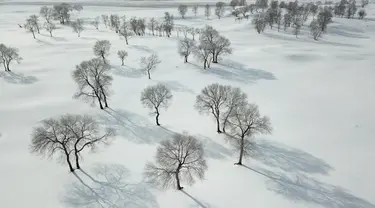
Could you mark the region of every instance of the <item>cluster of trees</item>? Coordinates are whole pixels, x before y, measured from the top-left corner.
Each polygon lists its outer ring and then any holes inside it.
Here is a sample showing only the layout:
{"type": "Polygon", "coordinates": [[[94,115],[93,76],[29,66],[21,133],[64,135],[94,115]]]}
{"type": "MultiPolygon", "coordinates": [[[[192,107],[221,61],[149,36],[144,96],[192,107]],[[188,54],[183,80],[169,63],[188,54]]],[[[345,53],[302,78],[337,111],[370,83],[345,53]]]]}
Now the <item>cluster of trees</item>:
{"type": "Polygon", "coordinates": [[[229,40],[223,36],[219,34],[219,32],[211,26],[206,25],[203,29],[200,30],[199,35],[200,33],[199,40],[199,44],[197,45],[194,40],[185,37],[185,38],[179,41],[179,45],[178,50],[179,54],[184,58],[184,63],[188,62],[188,58],[192,53],[200,61],[203,63],[203,69],[210,68],[210,63],[218,63],[219,58],[223,55],[232,53],[232,48],[229,46],[231,45],[229,40]]]}
{"type": "MultiPolygon", "coordinates": [[[[225,3],[220,1],[215,4],[215,11],[214,9],[215,17],[216,15],[219,19],[224,15],[225,11],[225,7],[226,5],[225,3]]],[[[186,14],[188,10],[188,6],[183,4],[182,4],[177,7],[179,13],[183,19],[186,17],[186,14]]],[[[205,9],[204,13],[208,20],[212,13],[210,4],[206,4],[204,9],[205,9]]],[[[197,16],[198,10],[198,5],[194,5],[192,8],[192,12],[194,13],[194,16],[197,16]]]]}
{"type": "Polygon", "coordinates": [[[0,43],[0,64],[2,64],[6,72],[10,72],[10,65],[12,61],[16,61],[18,64],[22,59],[22,58],[19,54],[19,52],[17,48],[12,47],[8,47],[2,43],[0,43]]]}
{"type": "Polygon", "coordinates": [[[364,8],[368,3],[368,0],[362,0],[361,5],[362,8],[359,10],[358,10],[357,5],[356,1],[354,0],[341,0],[341,1],[335,4],[333,9],[334,13],[335,16],[340,17],[344,17],[344,16],[349,19],[354,17],[357,11],[359,12],[357,14],[359,19],[363,19],[366,15],[366,12],[364,8]]]}

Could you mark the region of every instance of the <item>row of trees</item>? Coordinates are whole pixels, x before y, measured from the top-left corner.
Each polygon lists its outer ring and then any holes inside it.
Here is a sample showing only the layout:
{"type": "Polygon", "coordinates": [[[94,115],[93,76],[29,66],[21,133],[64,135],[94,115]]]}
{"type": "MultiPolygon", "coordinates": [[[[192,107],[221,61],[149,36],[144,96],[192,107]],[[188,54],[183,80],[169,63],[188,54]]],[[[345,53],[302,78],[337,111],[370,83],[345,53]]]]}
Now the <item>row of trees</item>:
{"type": "Polygon", "coordinates": [[[2,43],[0,43],[0,64],[2,64],[6,72],[10,72],[10,64],[14,61],[16,61],[18,64],[22,59],[22,58],[19,54],[19,52],[17,48],[12,47],[8,47],[2,43]]]}
{"type": "MultiPolygon", "coordinates": [[[[215,4],[215,8],[214,12],[216,16],[220,19],[224,14],[225,12],[225,8],[226,4],[225,3],[220,1],[215,4]]],[[[188,10],[188,6],[183,4],[182,4],[178,6],[178,11],[182,18],[184,19],[188,10]]],[[[208,19],[211,15],[212,11],[211,10],[211,6],[208,4],[206,4],[204,8],[205,9],[204,13],[207,18],[208,19]]],[[[195,16],[197,16],[198,10],[198,5],[194,5],[192,8],[192,12],[193,12],[195,16]]]]}

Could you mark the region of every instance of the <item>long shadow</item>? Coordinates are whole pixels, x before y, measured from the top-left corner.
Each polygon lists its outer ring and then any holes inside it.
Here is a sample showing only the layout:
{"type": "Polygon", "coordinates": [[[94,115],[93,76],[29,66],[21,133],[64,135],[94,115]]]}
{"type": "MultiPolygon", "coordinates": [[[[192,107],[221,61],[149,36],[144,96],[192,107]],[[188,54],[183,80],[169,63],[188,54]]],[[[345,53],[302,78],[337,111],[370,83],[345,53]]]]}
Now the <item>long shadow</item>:
{"type": "Polygon", "coordinates": [[[316,157],[308,153],[295,148],[289,147],[285,145],[271,141],[267,140],[256,140],[254,146],[251,158],[259,161],[266,165],[271,167],[280,169],[287,172],[299,172],[311,174],[317,174],[328,175],[333,168],[323,160],[316,157]]]}
{"type": "Polygon", "coordinates": [[[224,159],[229,157],[232,155],[232,151],[226,147],[216,142],[212,139],[204,136],[198,135],[197,137],[202,143],[204,147],[206,156],[215,159],[224,159]]]}
{"type": "Polygon", "coordinates": [[[78,181],[73,183],[68,189],[65,196],[62,201],[67,207],[102,208],[121,208],[125,207],[136,208],[151,208],[158,207],[158,203],[153,195],[146,186],[140,183],[136,184],[129,183],[126,179],[130,176],[128,171],[123,165],[111,165],[99,164],[94,167],[92,175],[83,170],[77,170],[74,174],[78,181]]]}
{"type": "Polygon", "coordinates": [[[151,122],[147,119],[139,115],[126,111],[118,109],[114,110],[109,108],[105,110],[106,113],[99,116],[98,121],[104,125],[107,125],[115,129],[118,134],[123,137],[133,142],[140,143],[144,143],[151,144],[158,143],[163,140],[171,138],[172,132],[166,130],[155,125],[157,124],[151,122]]]}
{"type": "Polygon", "coordinates": [[[199,207],[204,208],[209,208],[213,207],[211,206],[210,205],[206,203],[202,203],[201,201],[190,195],[190,194],[183,190],[181,190],[181,192],[194,201],[199,207]]]}
{"type": "Polygon", "coordinates": [[[265,169],[248,167],[244,165],[243,167],[267,178],[266,185],[267,183],[267,189],[276,193],[290,200],[303,203],[309,203],[319,205],[323,207],[346,208],[375,208],[375,205],[362,198],[353,195],[344,189],[340,187],[321,182],[302,173],[297,173],[294,175],[289,176],[285,174],[279,173],[265,169]]]}
{"type": "Polygon", "coordinates": [[[114,74],[120,76],[132,78],[139,78],[143,76],[145,76],[142,70],[140,69],[133,68],[125,65],[123,66],[112,66],[114,74]]]}
{"type": "Polygon", "coordinates": [[[365,39],[369,39],[370,37],[360,34],[358,33],[364,33],[364,31],[355,29],[355,28],[350,27],[340,24],[338,25],[334,25],[327,28],[329,34],[349,38],[365,39]]]}
{"type": "Polygon", "coordinates": [[[56,41],[65,42],[69,41],[65,38],[63,37],[57,37],[53,36],[51,37],[50,35],[40,34],[39,35],[52,39],[56,41]]]}
{"type": "Polygon", "coordinates": [[[34,76],[25,76],[25,75],[21,73],[9,72],[0,72],[0,77],[2,77],[6,82],[14,84],[32,84],[38,81],[38,79],[34,76]]]}
{"type": "Polygon", "coordinates": [[[132,45],[128,47],[144,52],[150,53],[154,53],[155,51],[146,46],[140,45],[132,45]]]}
{"type": "Polygon", "coordinates": [[[194,91],[190,89],[186,86],[180,84],[179,82],[175,81],[160,81],[158,82],[167,86],[167,87],[173,91],[180,92],[185,92],[193,94],[195,93],[194,91]]]}
{"type": "Polygon", "coordinates": [[[210,69],[209,69],[203,72],[211,73],[217,76],[222,79],[240,82],[245,83],[254,83],[255,81],[262,80],[274,80],[277,78],[271,73],[263,70],[250,68],[243,64],[234,61],[228,60],[224,60],[218,64],[222,66],[222,68],[216,67],[215,64],[212,64],[210,69]]]}

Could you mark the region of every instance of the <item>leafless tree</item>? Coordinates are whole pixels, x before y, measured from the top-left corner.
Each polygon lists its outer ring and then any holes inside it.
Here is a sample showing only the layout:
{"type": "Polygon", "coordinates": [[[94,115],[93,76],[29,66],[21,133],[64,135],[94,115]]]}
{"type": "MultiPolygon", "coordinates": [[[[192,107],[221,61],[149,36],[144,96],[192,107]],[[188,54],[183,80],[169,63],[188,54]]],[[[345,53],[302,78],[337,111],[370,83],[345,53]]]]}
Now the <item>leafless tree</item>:
{"type": "Polygon", "coordinates": [[[31,152],[45,156],[51,157],[57,154],[68,163],[69,169],[71,172],[75,172],[71,161],[71,157],[75,156],[76,168],[80,170],[79,160],[81,157],[80,153],[85,149],[90,148],[88,149],[94,150],[99,143],[107,143],[108,139],[114,135],[114,131],[111,129],[106,129],[105,134],[100,134],[99,126],[93,117],[88,116],[74,115],[68,114],[62,116],[57,119],[52,118],[43,120],[40,126],[34,128],[32,135],[32,139],[30,147],[31,152]]]}
{"type": "Polygon", "coordinates": [[[99,29],[100,19],[100,17],[98,16],[90,23],[98,30],[99,29]]]}
{"type": "Polygon", "coordinates": [[[76,19],[77,20],[71,23],[71,27],[73,28],[73,31],[77,33],[79,38],[81,33],[84,29],[84,20],[82,19],[78,19],[80,18],[76,19]]]}
{"type": "Polygon", "coordinates": [[[36,39],[35,35],[35,31],[36,31],[35,25],[32,19],[28,18],[30,19],[27,19],[25,24],[24,27],[27,31],[32,33],[34,39],[36,39]]]}
{"type": "Polygon", "coordinates": [[[233,9],[237,8],[235,7],[239,5],[239,1],[237,0],[232,0],[230,1],[230,5],[233,9]]]}
{"type": "Polygon", "coordinates": [[[207,169],[203,146],[196,138],[186,133],[182,134],[178,134],[174,135],[173,140],[166,140],[161,143],[157,150],[156,157],[156,161],[153,163],[147,163],[146,165],[144,174],[147,181],[153,184],[164,188],[175,187],[179,190],[183,189],[180,182],[185,182],[191,185],[195,182],[195,178],[202,179],[204,178],[204,174],[207,169]]]}
{"type": "Polygon", "coordinates": [[[107,100],[109,95],[109,88],[112,82],[112,77],[109,73],[110,67],[109,65],[104,63],[102,59],[95,58],[88,61],[81,62],[81,64],[76,66],[76,70],[73,72],[72,76],[78,86],[78,92],[74,96],[74,98],[81,98],[85,100],[92,100],[93,105],[96,99],[101,109],[104,109],[102,102],[104,102],[106,108],[108,104],[107,100]]]}
{"type": "Polygon", "coordinates": [[[261,14],[256,14],[253,19],[252,22],[252,23],[256,29],[259,34],[264,31],[266,24],[265,16],[264,13],[259,13],[261,14]]]}
{"type": "Polygon", "coordinates": [[[0,63],[2,63],[5,71],[11,72],[10,71],[10,65],[13,60],[17,62],[18,64],[22,60],[21,56],[20,56],[17,48],[9,47],[5,46],[4,44],[0,43],[0,63]]]}
{"type": "Polygon", "coordinates": [[[173,96],[172,95],[169,89],[165,85],[161,84],[157,84],[157,85],[146,87],[141,94],[141,101],[144,106],[148,108],[153,112],[151,113],[156,115],[155,120],[156,118],[156,125],[160,126],[159,120],[160,112],[160,108],[165,108],[166,110],[169,106],[173,96]]]}
{"type": "Polygon", "coordinates": [[[41,7],[40,11],[40,15],[45,19],[47,23],[51,23],[51,21],[53,17],[53,9],[46,6],[42,6],[44,7],[41,7]]]}
{"type": "Polygon", "coordinates": [[[30,18],[32,22],[33,23],[36,30],[37,30],[38,34],[40,34],[40,26],[39,17],[36,15],[31,15],[30,18]]]}
{"type": "Polygon", "coordinates": [[[107,15],[101,15],[102,20],[106,28],[107,26],[108,28],[110,21],[109,20],[109,16],[107,15]]]}
{"type": "Polygon", "coordinates": [[[179,5],[178,8],[179,13],[184,20],[188,7],[187,6],[187,5],[179,5]]]}
{"type": "Polygon", "coordinates": [[[213,28],[212,26],[205,26],[200,35],[200,39],[202,43],[203,41],[210,51],[211,51],[213,60],[211,61],[214,63],[218,63],[218,59],[220,55],[226,54],[230,54],[232,53],[232,49],[230,47],[230,41],[226,38],[220,35],[218,31],[213,28]]]}
{"type": "Polygon", "coordinates": [[[73,8],[70,4],[66,3],[61,3],[53,6],[53,14],[55,19],[59,20],[61,24],[65,24],[69,22],[70,18],[70,13],[73,9],[73,8]]]}
{"type": "Polygon", "coordinates": [[[197,16],[198,10],[198,5],[194,5],[192,8],[192,12],[194,13],[194,16],[197,16]]]}
{"type": "Polygon", "coordinates": [[[195,35],[199,33],[198,32],[196,28],[188,28],[188,34],[189,32],[192,36],[192,39],[195,40],[195,35]]]}
{"type": "Polygon", "coordinates": [[[217,2],[216,5],[215,11],[215,15],[220,19],[224,14],[225,9],[224,11],[225,3],[223,2],[217,2]]]}
{"type": "Polygon", "coordinates": [[[209,4],[206,4],[205,7],[205,15],[208,20],[211,15],[211,8],[209,4]]]}
{"type": "Polygon", "coordinates": [[[199,45],[193,49],[193,53],[196,58],[203,63],[203,69],[210,68],[210,65],[213,58],[212,59],[212,54],[210,48],[209,50],[209,46],[206,43],[201,41],[199,45]]]}
{"type": "Polygon", "coordinates": [[[149,79],[151,79],[151,70],[154,70],[159,63],[161,63],[161,62],[158,57],[157,54],[152,54],[151,56],[147,57],[142,57],[141,60],[140,64],[142,69],[147,73],[149,79]]]}
{"type": "Polygon", "coordinates": [[[318,40],[319,38],[322,34],[321,28],[318,21],[316,20],[314,20],[310,23],[309,28],[310,26],[310,31],[314,39],[314,40],[318,40]]]}
{"type": "Polygon", "coordinates": [[[158,24],[158,23],[155,18],[151,18],[149,22],[148,23],[148,28],[152,33],[152,35],[155,35],[155,33],[154,33],[156,29],[156,27],[158,24]]]}
{"type": "Polygon", "coordinates": [[[236,165],[242,165],[242,161],[243,157],[250,156],[252,148],[252,143],[250,140],[253,136],[259,133],[267,134],[271,133],[272,129],[270,121],[268,117],[261,117],[258,108],[257,104],[246,104],[248,105],[243,105],[233,111],[229,119],[228,123],[231,128],[231,132],[228,136],[228,138],[231,143],[236,149],[239,153],[239,159],[236,165]]]}
{"type": "Polygon", "coordinates": [[[165,12],[164,21],[162,25],[162,27],[165,32],[168,38],[169,36],[170,38],[173,29],[174,27],[174,19],[173,14],[172,16],[169,12],[165,12]]]}
{"type": "Polygon", "coordinates": [[[51,37],[53,36],[52,33],[53,31],[57,29],[56,25],[54,23],[50,22],[46,22],[44,25],[45,29],[49,32],[51,37]]]}
{"type": "Polygon", "coordinates": [[[246,93],[242,92],[243,91],[239,88],[236,88],[230,87],[228,90],[226,102],[224,104],[225,112],[224,110],[222,121],[222,132],[226,133],[226,127],[228,123],[228,121],[233,112],[234,112],[239,108],[245,105],[247,105],[247,97],[246,93]]]}
{"type": "Polygon", "coordinates": [[[300,30],[302,26],[302,23],[301,18],[295,18],[297,19],[294,24],[293,34],[296,36],[296,39],[300,33],[300,30]]]}
{"type": "Polygon", "coordinates": [[[95,44],[93,48],[93,53],[94,51],[95,56],[102,58],[104,64],[107,64],[106,58],[109,54],[110,49],[111,47],[111,43],[107,40],[98,40],[95,44]]]}
{"type": "Polygon", "coordinates": [[[124,62],[125,58],[129,55],[128,54],[125,50],[119,50],[117,54],[120,59],[122,63],[122,66],[124,66],[124,62]]]}
{"type": "Polygon", "coordinates": [[[139,18],[137,21],[137,26],[138,34],[141,35],[145,35],[146,25],[146,20],[143,18],[139,18]]]}
{"type": "Polygon", "coordinates": [[[318,13],[318,19],[317,17],[322,32],[325,32],[328,25],[328,24],[332,22],[332,11],[327,8],[324,8],[326,9],[322,9],[324,10],[318,13]]]}
{"type": "Polygon", "coordinates": [[[204,114],[210,113],[215,117],[217,126],[217,131],[218,133],[222,133],[220,126],[220,122],[222,114],[221,114],[224,109],[226,104],[228,100],[230,90],[230,86],[226,85],[222,85],[215,83],[205,87],[201,92],[196,98],[195,108],[201,113],[206,113],[204,114]]]}
{"type": "Polygon", "coordinates": [[[128,46],[129,43],[128,42],[131,37],[132,37],[134,33],[130,30],[130,26],[128,22],[127,21],[123,21],[123,23],[122,23],[119,31],[119,35],[123,37],[124,37],[125,41],[128,46]]]}
{"type": "Polygon", "coordinates": [[[182,34],[183,32],[184,38],[187,38],[187,36],[189,32],[189,28],[185,26],[181,26],[183,27],[178,28],[180,32],[181,30],[182,34]]]}
{"type": "Polygon", "coordinates": [[[188,58],[191,53],[192,53],[195,48],[195,41],[194,41],[190,39],[186,38],[179,41],[178,51],[180,55],[180,56],[184,57],[184,63],[186,63],[188,62],[188,58]]]}
{"type": "Polygon", "coordinates": [[[114,15],[110,15],[110,24],[111,28],[115,30],[116,33],[119,33],[119,31],[121,24],[120,17],[116,14],[114,15]]]}

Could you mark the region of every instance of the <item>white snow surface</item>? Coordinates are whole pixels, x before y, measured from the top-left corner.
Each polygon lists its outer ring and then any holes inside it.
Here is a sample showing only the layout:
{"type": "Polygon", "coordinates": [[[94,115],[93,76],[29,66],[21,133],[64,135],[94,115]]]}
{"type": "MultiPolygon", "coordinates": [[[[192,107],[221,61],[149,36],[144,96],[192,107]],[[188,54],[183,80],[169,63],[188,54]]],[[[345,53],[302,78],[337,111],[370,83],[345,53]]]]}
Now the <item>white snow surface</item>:
{"type": "Polygon", "coordinates": [[[38,125],[41,120],[69,113],[93,115],[102,125],[116,128],[118,135],[110,146],[100,148],[94,153],[85,152],[82,169],[95,180],[103,180],[96,167],[106,167],[102,171],[109,175],[117,170],[128,170],[116,184],[129,184],[126,188],[128,194],[122,197],[129,202],[127,207],[190,208],[194,207],[211,208],[316,208],[321,207],[344,208],[375,208],[375,198],[374,160],[375,156],[375,94],[375,5],[368,5],[368,20],[334,18],[334,22],[328,26],[328,32],[320,41],[313,41],[305,27],[298,38],[288,32],[279,32],[267,28],[263,34],[257,34],[249,21],[235,22],[233,17],[206,20],[201,9],[199,17],[177,18],[177,9],[86,6],[81,13],[75,13],[73,17],[91,18],[103,14],[115,13],[143,17],[162,17],[166,10],[176,15],[175,24],[202,27],[208,23],[219,30],[221,34],[229,38],[233,48],[233,54],[227,55],[210,69],[206,71],[191,57],[187,65],[177,53],[177,38],[175,32],[171,38],[149,36],[131,38],[129,47],[118,35],[101,25],[98,31],[88,24],[79,39],[69,27],[59,25],[52,38],[44,29],[35,41],[30,34],[18,27],[29,15],[38,13],[40,6],[0,6],[0,42],[19,48],[23,61],[19,64],[12,64],[13,73],[0,73],[0,208],[44,208],[85,207],[115,204],[116,193],[101,183],[96,183],[82,172],[76,171],[81,181],[56,159],[43,158],[29,152],[32,128],[38,125]],[[256,136],[257,155],[245,161],[246,167],[234,166],[237,156],[221,135],[215,133],[215,122],[211,116],[200,115],[194,108],[195,97],[203,87],[216,82],[239,87],[248,94],[250,102],[257,103],[262,114],[270,117],[274,128],[272,135],[256,136]],[[145,163],[153,160],[158,142],[170,138],[172,133],[185,131],[196,136],[205,144],[208,167],[204,180],[190,186],[185,185],[184,192],[173,190],[157,190],[142,182],[142,173],[145,163]],[[92,48],[95,42],[104,39],[109,40],[112,46],[109,58],[114,79],[108,113],[72,97],[77,88],[71,77],[72,72],[81,61],[93,58],[92,48]],[[154,125],[154,117],[140,104],[140,92],[147,86],[159,83],[167,84],[174,96],[171,107],[161,114],[161,128],[154,125]],[[139,69],[140,58],[155,52],[159,55],[162,62],[152,74],[153,79],[149,80],[139,69]],[[126,66],[122,67],[116,53],[123,49],[129,52],[126,66]],[[93,194],[84,184],[98,193],[93,194]]]}

